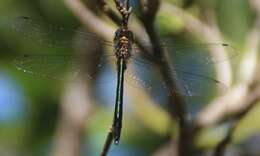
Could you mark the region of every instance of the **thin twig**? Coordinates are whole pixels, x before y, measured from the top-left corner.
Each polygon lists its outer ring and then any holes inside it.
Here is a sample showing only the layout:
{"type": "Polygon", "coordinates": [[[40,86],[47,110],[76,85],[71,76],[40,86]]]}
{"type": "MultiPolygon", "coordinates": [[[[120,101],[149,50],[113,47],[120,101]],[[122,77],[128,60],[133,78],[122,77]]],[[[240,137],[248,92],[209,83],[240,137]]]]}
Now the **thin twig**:
{"type": "MultiPolygon", "coordinates": [[[[154,20],[155,22],[156,15],[158,11],[160,5],[160,1],[158,0],[149,0],[148,2],[147,0],[145,4],[143,1],[143,4],[138,4],[144,6],[142,7],[141,8],[141,17],[140,15],[141,20],[145,26],[146,25],[150,27],[151,25],[152,27],[154,20]]],[[[141,3],[140,0],[139,3],[141,3]]]]}
{"type": "MultiPolygon", "coordinates": [[[[227,115],[231,120],[235,120],[236,125],[246,114],[249,110],[253,109],[254,106],[260,98],[260,90],[259,77],[256,76],[259,69],[260,64],[258,60],[259,60],[259,55],[257,51],[260,42],[258,26],[259,24],[257,19],[255,26],[252,30],[248,38],[247,45],[247,51],[246,56],[241,63],[239,80],[240,84],[233,88],[232,93],[239,93],[236,97],[229,94],[223,98],[223,101],[216,101],[216,104],[212,104],[209,108],[204,110],[204,114],[200,117],[200,121],[203,121],[203,126],[208,126],[210,122],[210,124],[216,124],[226,119],[227,115]],[[202,120],[203,116],[209,114],[210,115],[207,122],[205,122],[202,120]],[[216,113],[216,109],[218,110],[216,113]],[[215,112],[214,110],[215,107],[215,112]]],[[[226,147],[230,142],[232,138],[233,132],[234,130],[230,129],[228,133],[219,145],[215,148],[215,155],[219,155],[224,154],[226,147]]]]}
{"type": "Polygon", "coordinates": [[[235,121],[234,120],[231,124],[230,128],[229,128],[227,133],[226,135],[221,142],[217,145],[213,154],[213,156],[223,156],[227,147],[227,145],[231,142],[233,135],[234,132],[237,125],[237,122],[235,121]]]}
{"type": "Polygon", "coordinates": [[[154,0],[147,2],[147,6],[141,8],[143,8],[141,17],[140,17],[146,30],[151,42],[153,46],[153,56],[159,60],[158,62],[155,62],[159,69],[162,75],[163,79],[166,84],[167,88],[172,95],[168,97],[168,108],[170,112],[177,120],[179,125],[180,133],[179,138],[178,151],[179,155],[189,155],[191,143],[190,135],[189,128],[186,117],[187,115],[186,105],[183,98],[177,94],[178,93],[178,89],[176,81],[169,73],[169,69],[171,69],[171,66],[165,55],[164,51],[159,45],[158,47],[158,43],[160,43],[159,37],[156,33],[154,26],[154,20],[160,5],[158,0],[154,0]],[[172,91],[176,91],[176,93],[174,93],[172,91]],[[165,61],[160,61],[160,60],[164,60],[165,61]]]}
{"type": "Polygon", "coordinates": [[[224,96],[214,100],[205,108],[199,113],[195,120],[198,127],[207,127],[218,123],[223,121],[227,119],[226,117],[234,116],[238,112],[243,111],[247,106],[249,104],[247,98],[252,92],[250,86],[256,82],[258,78],[255,78],[257,70],[257,66],[259,66],[259,61],[260,57],[257,50],[260,43],[260,40],[258,26],[256,25],[253,29],[249,35],[247,42],[247,52],[245,56],[241,62],[239,70],[238,83],[231,89],[224,96]]]}
{"type": "MultiPolygon", "coordinates": [[[[107,0],[99,0],[99,4],[103,11],[116,25],[120,26],[121,24],[121,20],[119,16],[117,16],[117,14],[110,8],[109,7],[106,1],[107,0]]],[[[143,41],[145,40],[143,36],[144,35],[138,35],[140,34],[144,34],[142,33],[135,33],[135,42],[139,48],[140,48],[142,52],[148,53],[149,49],[143,45],[144,42],[143,41]]],[[[135,26],[137,26],[136,24],[135,26]]]]}
{"type": "Polygon", "coordinates": [[[115,23],[118,25],[122,24],[121,23],[121,20],[119,16],[110,8],[106,1],[107,0],[98,0],[99,5],[104,13],[115,23]]]}
{"type": "Polygon", "coordinates": [[[110,148],[113,141],[113,137],[114,131],[113,133],[113,128],[110,128],[108,133],[107,136],[105,143],[105,146],[104,144],[103,149],[100,156],[106,156],[109,151],[110,148]]]}
{"type": "Polygon", "coordinates": [[[232,118],[232,122],[227,134],[226,135],[223,139],[216,147],[213,155],[216,156],[223,156],[225,152],[227,145],[229,145],[232,140],[234,132],[237,126],[240,122],[248,113],[249,112],[253,109],[257,102],[258,101],[260,101],[260,85],[258,85],[246,99],[245,103],[246,102],[248,103],[246,108],[240,112],[236,112],[238,113],[232,118]]]}
{"type": "MultiPolygon", "coordinates": [[[[207,42],[219,42],[224,43],[220,33],[217,27],[213,27],[208,25],[197,18],[188,13],[184,10],[172,4],[165,2],[161,4],[161,10],[164,10],[168,12],[173,16],[175,16],[183,20],[185,28],[188,32],[194,35],[199,37],[203,40],[207,42]]],[[[216,74],[217,80],[218,80],[223,83],[228,87],[231,86],[232,75],[232,71],[231,66],[229,61],[223,61],[223,62],[215,64],[216,74]]],[[[219,46],[220,47],[216,47],[212,46],[210,51],[213,58],[217,60],[222,60],[226,58],[227,58],[228,53],[223,47],[219,46]]]]}
{"type": "Polygon", "coordinates": [[[86,7],[84,5],[80,0],[64,0],[65,3],[70,10],[71,10],[84,26],[90,29],[103,39],[109,41],[113,39],[113,33],[115,29],[109,25],[107,24],[95,15],[86,7]]]}

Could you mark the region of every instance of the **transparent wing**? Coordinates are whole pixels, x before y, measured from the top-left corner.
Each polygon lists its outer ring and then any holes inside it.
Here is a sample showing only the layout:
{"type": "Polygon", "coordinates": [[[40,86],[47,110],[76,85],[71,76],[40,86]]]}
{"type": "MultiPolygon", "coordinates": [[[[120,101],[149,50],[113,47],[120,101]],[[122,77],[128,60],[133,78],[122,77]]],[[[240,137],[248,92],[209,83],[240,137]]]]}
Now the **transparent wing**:
{"type": "Polygon", "coordinates": [[[92,33],[86,33],[88,32],[78,30],[78,28],[70,28],[72,29],[61,27],[63,26],[56,26],[48,24],[40,20],[21,16],[23,17],[18,17],[13,20],[12,19],[11,25],[13,29],[25,38],[27,38],[31,40],[35,43],[46,46],[46,47],[67,48],[73,48],[73,46],[78,45],[87,44],[89,49],[96,48],[95,46],[92,46],[92,44],[88,44],[88,42],[89,41],[95,42],[96,41],[102,44],[103,45],[109,46],[113,46],[111,42],[106,41],[102,40],[96,35],[92,33]],[[76,39],[75,37],[76,34],[76,39]]]}
{"type": "MultiPolygon", "coordinates": [[[[135,72],[128,75],[134,79],[138,79],[140,86],[154,93],[161,94],[161,93],[169,95],[179,94],[183,96],[206,96],[211,90],[211,92],[217,88],[217,89],[224,92],[228,89],[225,84],[215,78],[215,65],[219,63],[225,63],[233,60],[238,54],[234,47],[227,44],[221,43],[196,43],[164,42],[153,46],[149,44],[144,43],[142,49],[137,45],[133,45],[133,53],[132,60],[135,65],[131,67],[135,72]],[[157,63],[165,61],[158,54],[155,58],[151,53],[152,49],[157,49],[159,48],[166,53],[166,58],[170,64],[170,69],[164,70],[164,73],[161,72],[163,67],[157,63]],[[177,85],[170,90],[169,89],[168,84],[164,81],[161,75],[165,74],[165,71],[177,85]]],[[[133,81],[129,79],[128,81],[133,81]]],[[[156,54],[156,50],[154,53],[156,54]]]]}
{"type": "Polygon", "coordinates": [[[140,47],[136,44],[133,45],[133,50],[134,56],[137,56],[136,59],[141,56],[150,61],[154,59],[151,54],[152,49],[155,48],[159,48],[164,51],[166,51],[169,56],[170,57],[174,59],[175,66],[183,65],[191,62],[182,60],[192,60],[197,62],[202,68],[202,66],[206,66],[209,64],[222,63],[220,62],[230,61],[234,59],[235,57],[239,55],[238,51],[232,46],[228,44],[224,43],[201,43],[177,42],[164,41],[164,42],[152,46],[151,44],[144,43],[142,44],[143,48],[145,49],[138,48],[140,47]],[[144,53],[144,49],[147,50],[144,53]]]}
{"type": "MultiPolygon", "coordinates": [[[[130,77],[138,80],[140,85],[144,88],[152,92],[163,92],[168,95],[178,94],[184,96],[207,96],[210,90],[219,89],[224,93],[227,89],[225,84],[215,78],[215,65],[219,63],[225,63],[233,60],[238,54],[233,47],[227,44],[217,43],[209,43],[205,44],[203,43],[169,44],[163,43],[165,44],[160,44],[161,48],[166,51],[166,57],[169,61],[170,68],[166,70],[162,74],[162,65],[154,62],[161,62],[165,61],[160,58],[156,58],[151,55],[150,51],[143,51],[136,45],[133,46],[133,52],[132,61],[134,65],[130,67],[134,73],[129,73],[130,77]],[[169,89],[169,88],[162,77],[166,72],[176,84],[175,88],[169,89]],[[220,53],[225,52],[225,55],[211,54],[213,50],[216,54],[219,50],[220,53]]],[[[155,48],[148,44],[144,44],[144,49],[150,49],[155,48]]]]}
{"type": "MultiPolygon", "coordinates": [[[[69,29],[61,26],[56,26],[48,24],[41,20],[35,19],[28,17],[17,17],[11,21],[11,25],[13,29],[17,33],[23,38],[29,40],[27,41],[33,44],[38,44],[45,47],[49,48],[50,51],[42,52],[39,55],[39,52],[30,53],[19,56],[13,61],[17,69],[29,74],[36,76],[43,77],[60,80],[64,78],[66,72],[70,72],[72,76],[69,81],[75,82],[79,76],[89,79],[95,78],[96,74],[105,70],[110,67],[114,63],[109,62],[114,60],[113,56],[108,54],[104,54],[104,50],[111,50],[112,46],[111,42],[106,41],[102,40],[96,35],[92,33],[88,33],[84,31],[79,31],[78,28],[73,28],[69,29]],[[80,54],[72,54],[72,52],[76,47],[80,54]],[[58,48],[60,49],[52,49],[54,48],[58,48]],[[55,52],[50,53],[54,50],[55,52]]],[[[110,81],[115,78],[110,73],[107,79],[100,79],[101,83],[105,81],[110,81]]]]}
{"type": "MultiPolygon", "coordinates": [[[[142,43],[143,49],[139,48],[136,44],[133,45],[132,56],[132,61],[129,61],[126,77],[127,82],[138,84],[149,91],[163,93],[169,95],[177,92],[182,95],[187,96],[203,95],[211,89],[214,88],[226,88],[224,84],[215,79],[214,68],[214,64],[232,60],[236,56],[238,55],[237,51],[230,45],[221,43],[191,43],[169,42],[165,41],[156,45],[152,45],[148,43],[142,43]],[[167,70],[168,74],[177,84],[177,89],[167,90],[167,84],[162,80],[160,66],[154,64],[154,61],[165,61],[150,55],[151,49],[159,47],[168,53],[167,58],[171,63],[171,69],[167,70]]],[[[83,45],[87,51],[82,55],[73,55],[69,54],[55,55],[51,54],[35,55],[30,54],[21,56],[15,60],[15,64],[18,69],[30,74],[42,76],[51,78],[60,79],[64,78],[64,71],[69,68],[72,68],[73,74],[75,79],[79,76],[89,79],[93,79],[95,77],[95,73],[98,73],[115,64],[115,59],[114,57],[102,54],[101,56],[93,55],[93,50],[97,50],[97,44],[100,46],[112,47],[113,46],[111,42],[100,40],[97,35],[96,35],[75,29],[66,29],[62,27],[49,25],[39,20],[26,17],[18,17],[13,21],[12,26],[15,31],[32,41],[48,47],[56,47],[65,49],[74,47],[74,45],[83,45]],[[93,70],[79,67],[81,64],[92,62],[93,70]],[[81,62],[82,58],[87,58],[84,63],[81,62]]],[[[112,79],[115,79],[116,73],[112,73],[108,78],[100,79],[103,82],[108,82],[112,79]]],[[[116,69],[114,66],[112,69],[116,69]]]]}
{"type": "MultiPolygon", "coordinates": [[[[111,66],[114,64],[110,62],[114,60],[114,57],[105,55],[107,56],[94,57],[90,55],[82,54],[75,55],[69,54],[59,54],[61,55],[55,54],[26,54],[19,56],[15,59],[13,63],[17,69],[25,73],[31,74],[31,75],[39,77],[43,77],[52,79],[63,80],[70,82],[76,82],[80,78],[91,80],[96,80],[98,74],[110,68],[115,68],[111,66]],[[70,74],[69,78],[65,77],[67,73],[70,74]]],[[[115,79],[115,74],[113,73],[107,74],[106,79],[98,79],[99,83],[103,83],[111,81],[115,79]]]]}
{"type": "Polygon", "coordinates": [[[217,89],[221,89],[222,92],[226,92],[227,88],[225,84],[215,79],[214,71],[213,67],[204,68],[196,69],[197,70],[191,69],[187,70],[173,67],[173,65],[171,69],[162,71],[160,66],[150,63],[151,64],[143,63],[138,62],[140,61],[133,60],[132,64],[129,64],[128,69],[126,75],[126,80],[128,83],[135,84],[131,86],[135,86],[143,88],[152,94],[159,95],[161,94],[166,95],[196,96],[204,97],[208,96],[210,91],[214,91],[217,89]],[[166,82],[163,76],[166,73],[175,83],[175,87],[170,88],[166,82]]]}

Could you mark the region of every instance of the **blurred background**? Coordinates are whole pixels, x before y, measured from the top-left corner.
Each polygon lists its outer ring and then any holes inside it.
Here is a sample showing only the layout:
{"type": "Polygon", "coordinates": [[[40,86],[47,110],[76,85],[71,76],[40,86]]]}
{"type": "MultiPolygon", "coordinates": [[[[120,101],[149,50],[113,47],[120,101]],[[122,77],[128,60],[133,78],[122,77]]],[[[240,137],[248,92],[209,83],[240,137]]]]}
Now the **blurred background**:
{"type": "MultiPolygon", "coordinates": [[[[0,156],[45,156],[53,155],[58,156],[99,155],[102,150],[108,131],[112,122],[116,85],[116,79],[107,73],[112,69],[103,69],[97,72],[92,65],[96,58],[89,57],[85,60],[77,56],[78,65],[85,61],[86,67],[82,70],[93,73],[93,79],[81,79],[76,83],[67,82],[63,79],[71,76],[74,71],[70,65],[75,63],[61,61],[58,67],[52,68],[57,61],[48,60],[37,62],[40,57],[33,59],[25,57],[24,54],[56,54],[60,53],[71,54],[80,51],[88,51],[103,57],[102,52],[113,53],[111,46],[104,46],[102,40],[112,41],[114,32],[118,26],[107,16],[105,6],[117,13],[113,1],[107,1],[107,6],[97,1],[85,0],[61,0],[57,1],[47,0],[8,0],[0,2],[0,128],[0,156]],[[17,32],[13,28],[14,24],[19,16],[28,16],[45,22],[30,23],[28,27],[16,26],[17,32]],[[77,31],[84,29],[95,37],[86,38],[90,42],[84,43],[80,42],[84,46],[75,46],[74,41],[81,41],[84,36],[77,31]],[[37,74],[38,70],[44,70],[43,74],[37,74]],[[18,69],[25,66],[25,72],[18,69]],[[69,67],[68,72],[63,71],[65,67],[69,67]],[[49,64],[49,70],[41,69],[47,67],[49,64]],[[52,74],[58,74],[58,79],[52,74]],[[109,82],[103,82],[104,77],[109,82]],[[69,30],[64,32],[63,27],[69,30]],[[39,34],[29,33],[35,31],[39,34]],[[55,31],[59,28],[63,30],[55,31]],[[61,27],[52,27],[56,25],[61,27]]],[[[186,105],[186,112],[185,116],[189,122],[196,126],[196,131],[192,132],[193,155],[210,155],[216,150],[220,142],[227,136],[232,136],[226,146],[226,155],[235,156],[255,156],[260,155],[259,145],[260,141],[260,128],[259,85],[259,54],[260,4],[258,0],[161,0],[159,6],[156,1],[139,1],[131,0],[134,11],[129,23],[137,38],[147,40],[147,35],[145,31],[142,10],[155,8],[155,17],[154,24],[156,31],[162,39],[172,42],[188,43],[194,40],[205,43],[219,43],[214,46],[221,49],[221,43],[229,43],[224,61],[214,63],[199,71],[204,75],[211,75],[222,82],[226,88],[224,92],[217,93],[216,84],[212,83],[213,88],[206,88],[204,96],[184,97],[186,105]]],[[[174,155],[178,147],[179,129],[174,116],[167,105],[167,96],[161,90],[150,92],[133,87],[134,83],[127,79],[124,100],[124,115],[121,142],[118,146],[112,145],[108,155],[115,156],[145,156],[150,155],[159,156],[174,155]]],[[[188,57],[183,62],[194,62],[193,58],[188,57]]],[[[186,46],[191,51],[197,51],[192,47],[186,46]]],[[[209,44],[205,44],[205,48],[213,48],[209,44]]],[[[199,87],[199,83],[192,87],[199,87]]],[[[142,77],[145,81],[148,77],[142,77]]],[[[117,72],[113,71],[114,77],[117,72]]]]}

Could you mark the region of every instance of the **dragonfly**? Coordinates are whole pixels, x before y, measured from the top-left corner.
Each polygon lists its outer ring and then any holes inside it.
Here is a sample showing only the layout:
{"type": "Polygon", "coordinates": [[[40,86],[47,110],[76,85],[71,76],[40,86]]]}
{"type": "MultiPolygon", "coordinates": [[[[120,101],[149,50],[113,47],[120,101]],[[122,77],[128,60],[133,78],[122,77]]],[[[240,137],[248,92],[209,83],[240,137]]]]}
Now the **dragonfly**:
{"type": "MultiPolygon", "coordinates": [[[[124,81],[129,82],[138,83],[142,88],[148,91],[156,91],[159,95],[160,89],[166,90],[166,95],[172,95],[177,93],[182,96],[196,96],[204,95],[208,91],[209,87],[225,88],[225,84],[215,79],[212,75],[212,69],[209,70],[209,66],[219,62],[226,61],[237,55],[233,47],[227,44],[219,43],[174,43],[165,41],[156,45],[161,47],[169,53],[170,60],[174,60],[173,65],[168,71],[169,75],[175,78],[178,88],[173,90],[168,90],[166,84],[159,75],[158,68],[155,67],[154,58],[150,53],[146,52],[135,42],[133,32],[125,28],[119,28],[115,33],[114,42],[102,40],[96,34],[72,28],[72,29],[62,27],[49,24],[41,20],[28,17],[18,17],[13,20],[12,25],[13,30],[24,38],[29,40],[32,44],[39,44],[50,48],[63,49],[61,50],[71,49],[77,45],[83,45],[88,49],[81,53],[28,53],[18,57],[15,60],[15,64],[18,70],[34,75],[57,79],[63,79],[64,75],[58,74],[65,65],[72,66],[76,65],[72,81],[77,79],[77,77],[83,77],[93,81],[97,72],[82,70],[76,66],[82,62],[80,61],[85,57],[90,60],[95,58],[94,65],[96,70],[100,72],[104,70],[109,65],[111,65],[111,60],[113,60],[118,75],[112,74],[113,80],[116,76],[117,82],[115,106],[113,122],[114,138],[114,143],[118,145],[120,138],[122,125],[123,105],[124,81]],[[209,53],[209,48],[220,47],[225,48],[229,54],[227,57],[219,59],[213,58],[209,53]],[[114,54],[108,53],[103,54],[92,52],[101,46],[106,47],[105,50],[114,52],[114,54]],[[55,37],[60,35],[66,36],[61,39],[55,37]],[[101,44],[95,47],[95,43],[101,44]],[[127,72],[130,68],[132,72],[127,72]]],[[[151,49],[155,46],[147,42],[141,44],[146,49],[151,49]]],[[[103,83],[103,79],[95,81],[98,83],[103,83]]]]}

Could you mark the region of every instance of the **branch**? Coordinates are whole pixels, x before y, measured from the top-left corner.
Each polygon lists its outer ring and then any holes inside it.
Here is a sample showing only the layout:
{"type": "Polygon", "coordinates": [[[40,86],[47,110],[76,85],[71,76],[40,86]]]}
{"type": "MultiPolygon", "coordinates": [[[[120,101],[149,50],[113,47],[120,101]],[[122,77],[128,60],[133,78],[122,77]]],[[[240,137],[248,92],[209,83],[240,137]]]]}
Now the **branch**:
{"type": "Polygon", "coordinates": [[[84,5],[80,0],[64,0],[65,3],[70,10],[71,10],[84,26],[90,29],[105,40],[107,40],[109,41],[113,39],[113,36],[114,28],[113,28],[101,20],[100,19],[100,18],[96,16],[86,7],[84,5]]]}
{"type": "MultiPolygon", "coordinates": [[[[249,111],[253,109],[257,102],[260,101],[260,85],[259,78],[258,76],[254,77],[251,75],[257,75],[257,71],[259,71],[260,67],[260,63],[258,63],[258,67],[256,67],[255,73],[250,73],[252,74],[245,78],[244,77],[245,81],[250,81],[250,78],[254,78],[256,84],[252,83],[251,87],[255,88],[249,95],[248,97],[244,98],[245,99],[244,103],[247,107],[243,110],[235,114],[234,117],[232,125],[229,130],[227,134],[223,139],[216,147],[214,154],[214,156],[220,156],[224,155],[226,147],[231,141],[234,133],[235,129],[241,120],[242,119],[247,115],[249,111]],[[258,86],[254,86],[258,84],[258,86]]],[[[259,34],[257,30],[256,29],[258,29],[260,14],[260,5],[259,1],[253,0],[250,1],[252,6],[256,11],[258,15],[258,17],[256,21],[256,27],[253,32],[257,34],[258,35],[259,34]]],[[[251,43],[249,47],[249,51],[251,51],[255,49],[257,49],[259,42],[259,37],[257,38],[254,37],[253,33],[251,33],[251,37],[252,36],[249,41],[249,43],[251,43]]],[[[245,64],[248,63],[247,61],[245,64]]],[[[244,69],[247,70],[249,69],[244,69]]]]}
{"type": "Polygon", "coordinates": [[[160,4],[159,0],[148,0],[150,1],[142,2],[144,1],[139,1],[140,4],[139,5],[144,7],[141,7],[141,17],[140,15],[141,20],[143,23],[145,25],[149,27],[153,26],[154,20],[155,22],[156,15],[158,11],[160,4]]]}
{"type": "Polygon", "coordinates": [[[86,118],[91,115],[91,105],[92,101],[90,97],[90,91],[85,87],[87,86],[86,81],[82,81],[78,83],[71,83],[67,84],[63,97],[61,101],[61,111],[55,136],[53,141],[53,145],[51,155],[56,156],[80,156],[80,145],[83,133],[86,123],[86,118]]]}
{"type": "Polygon", "coordinates": [[[132,7],[129,6],[129,0],[124,0],[122,3],[122,0],[114,0],[114,2],[116,5],[116,7],[118,11],[121,15],[122,16],[121,27],[126,28],[127,28],[129,17],[131,15],[132,11],[132,7]]]}
{"type": "MultiPolygon", "coordinates": [[[[158,0],[150,0],[152,1],[147,1],[147,2],[143,8],[140,19],[143,24],[148,35],[152,45],[153,45],[152,55],[155,59],[155,64],[158,68],[160,72],[168,90],[171,94],[168,98],[167,106],[169,111],[172,116],[176,118],[179,125],[179,133],[180,131],[178,146],[178,151],[179,155],[189,155],[191,148],[190,150],[191,144],[190,139],[189,139],[191,134],[190,131],[186,117],[187,115],[186,105],[184,100],[179,94],[178,96],[178,91],[177,82],[175,78],[171,76],[170,72],[169,74],[169,69],[171,69],[171,65],[168,59],[165,55],[165,52],[163,48],[157,44],[161,43],[154,27],[154,21],[158,10],[160,5],[158,0]],[[177,92],[172,92],[175,91],[177,92]]],[[[171,129],[169,129],[169,134],[171,133],[171,129]]]]}
{"type": "Polygon", "coordinates": [[[177,146],[176,142],[172,141],[170,142],[165,145],[164,145],[157,150],[152,156],[179,156],[177,153],[177,146]]]}
{"type": "Polygon", "coordinates": [[[214,156],[223,156],[225,152],[225,150],[228,144],[230,144],[232,140],[234,132],[237,126],[240,122],[254,107],[260,99],[260,84],[259,84],[246,99],[245,102],[246,103],[248,103],[246,108],[240,112],[238,112],[235,114],[233,119],[231,119],[232,121],[231,127],[229,128],[228,132],[221,142],[217,145],[215,149],[214,156]]]}
{"type": "MultiPolygon", "coordinates": [[[[188,14],[183,10],[175,6],[168,3],[163,3],[161,9],[162,10],[168,10],[168,12],[172,12],[172,16],[177,16],[184,20],[185,26],[188,31],[193,34],[197,36],[203,36],[204,40],[207,41],[216,41],[218,42],[222,40],[222,39],[218,30],[203,23],[194,17],[188,14]]],[[[240,103],[242,98],[245,99],[248,99],[243,96],[240,95],[245,95],[247,92],[247,87],[245,87],[240,85],[234,90],[237,90],[233,92],[229,92],[225,97],[227,98],[222,97],[214,101],[218,101],[219,105],[213,103],[216,103],[214,102],[211,103],[216,107],[212,107],[211,112],[209,111],[202,116],[201,117],[202,112],[195,120],[195,124],[194,122],[195,129],[196,131],[196,127],[203,127],[207,126],[205,124],[201,124],[201,122],[197,122],[198,120],[207,121],[213,116],[214,117],[215,112],[224,112],[228,111],[227,106],[230,102],[230,100],[235,100],[231,103],[235,104],[240,103]]],[[[219,65],[216,64],[216,69],[218,80],[219,80],[230,86],[232,77],[231,66],[227,60],[219,65]]],[[[226,58],[227,53],[224,49],[220,48],[216,49],[212,49],[212,54],[214,58],[217,58],[217,60],[223,60],[220,58],[226,58]]],[[[255,45],[252,49],[256,50],[257,45],[255,45]]],[[[251,43],[255,43],[259,39],[256,39],[251,43]]],[[[224,115],[223,114],[219,115],[219,116],[223,117],[224,115]]],[[[245,106],[246,105],[246,101],[244,101],[245,106]]],[[[249,72],[252,71],[253,70],[249,70],[249,72]]],[[[238,108],[237,106],[234,108],[238,108]]],[[[195,130],[194,133],[196,132],[195,130]]]]}
{"type": "Polygon", "coordinates": [[[217,145],[213,154],[213,156],[223,156],[225,152],[227,146],[228,146],[232,139],[233,135],[234,132],[237,125],[237,122],[233,121],[235,122],[231,123],[231,125],[226,135],[221,142],[217,145]]]}
{"type": "Polygon", "coordinates": [[[220,156],[224,155],[226,147],[232,140],[233,134],[235,129],[242,119],[246,116],[249,111],[253,109],[257,102],[260,101],[260,85],[259,78],[256,74],[259,68],[260,64],[258,60],[259,59],[258,48],[260,41],[258,26],[259,24],[257,19],[255,26],[252,30],[248,37],[247,44],[247,48],[248,52],[247,52],[245,57],[241,64],[240,69],[240,73],[238,83],[226,96],[221,99],[217,100],[207,108],[204,111],[205,114],[200,114],[199,118],[196,118],[204,122],[197,122],[200,127],[204,127],[213,124],[215,124],[224,120],[227,119],[231,120],[232,124],[228,131],[228,132],[221,142],[216,146],[214,153],[215,156],[220,156]],[[205,121],[205,117],[207,118],[205,121]]]}
{"type": "Polygon", "coordinates": [[[260,43],[259,31],[256,23],[255,28],[251,32],[248,37],[247,44],[247,49],[248,51],[241,64],[240,64],[238,80],[236,81],[240,82],[237,84],[222,97],[218,98],[213,101],[203,110],[199,113],[195,120],[197,127],[207,127],[211,125],[216,124],[226,119],[227,116],[234,116],[238,112],[243,111],[249,105],[247,98],[250,97],[252,91],[251,84],[255,84],[259,81],[256,77],[257,68],[259,65],[259,55],[257,50],[260,43]]]}
{"type": "MultiPolygon", "coordinates": [[[[185,29],[191,34],[198,37],[202,38],[205,42],[217,42],[224,43],[219,31],[217,27],[213,27],[206,24],[201,21],[184,10],[172,4],[165,2],[161,4],[161,10],[163,10],[169,12],[173,17],[175,16],[183,20],[185,29]]],[[[217,80],[223,83],[228,87],[231,86],[232,74],[231,66],[229,61],[223,61],[223,62],[215,64],[216,74],[217,80]]],[[[216,60],[225,60],[225,58],[227,58],[228,53],[229,52],[225,51],[224,47],[218,46],[220,47],[210,47],[211,49],[211,54],[213,58],[216,58],[216,60]]]]}
{"type": "Polygon", "coordinates": [[[117,16],[117,15],[109,6],[106,1],[107,0],[98,0],[99,5],[104,13],[115,23],[118,25],[122,24],[121,23],[121,20],[119,16],[117,16]]]}
{"type": "Polygon", "coordinates": [[[106,139],[105,143],[103,147],[103,149],[100,156],[106,156],[108,153],[111,145],[113,141],[113,137],[114,131],[113,133],[113,128],[110,128],[106,139]]]}
{"type": "MultiPolygon", "coordinates": [[[[143,24],[151,42],[153,46],[153,52],[152,54],[155,59],[155,65],[158,67],[164,81],[168,90],[170,94],[172,95],[168,97],[167,107],[171,115],[176,119],[179,126],[179,133],[180,131],[178,142],[178,154],[181,155],[189,155],[191,151],[192,144],[191,141],[193,139],[186,139],[191,137],[191,132],[188,125],[189,125],[186,118],[187,115],[186,104],[184,100],[181,96],[178,95],[178,91],[177,82],[175,78],[170,75],[169,70],[170,68],[171,70],[171,65],[168,59],[165,55],[165,52],[160,45],[159,47],[157,43],[161,43],[154,27],[154,21],[158,10],[160,5],[158,0],[154,0],[152,1],[147,1],[147,3],[143,8],[140,19],[143,24]]],[[[171,133],[171,129],[169,129],[169,134],[171,133]]]]}

